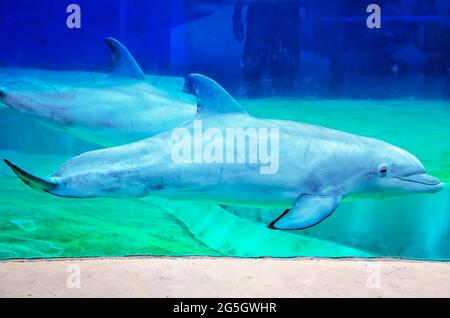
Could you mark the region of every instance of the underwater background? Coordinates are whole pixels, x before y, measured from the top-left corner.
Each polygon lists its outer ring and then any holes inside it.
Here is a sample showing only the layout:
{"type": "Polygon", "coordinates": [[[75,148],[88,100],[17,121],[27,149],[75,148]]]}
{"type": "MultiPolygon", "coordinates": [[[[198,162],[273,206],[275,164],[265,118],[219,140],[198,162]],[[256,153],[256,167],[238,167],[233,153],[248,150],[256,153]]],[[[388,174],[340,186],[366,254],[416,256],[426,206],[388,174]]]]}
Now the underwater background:
{"type": "MultiPolygon", "coordinates": [[[[70,0],[15,1],[2,1],[0,13],[0,84],[26,77],[53,83],[75,83],[94,79],[109,69],[109,53],[102,40],[112,35],[126,45],[147,75],[147,80],[162,89],[182,90],[184,75],[191,72],[202,73],[218,81],[254,116],[300,121],[383,140],[403,148],[419,158],[429,173],[447,184],[442,191],[435,194],[419,194],[390,199],[344,201],[332,216],[318,225],[304,231],[272,231],[266,225],[282,212],[271,209],[227,207],[207,203],[176,201],[152,197],[137,199],[72,199],[55,197],[26,188],[5,164],[0,164],[0,259],[58,257],[153,255],[178,256],[189,255],[255,257],[265,256],[282,257],[304,256],[329,257],[394,257],[436,260],[450,260],[450,117],[450,2],[438,0],[415,1],[411,0],[377,1],[381,9],[381,28],[368,28],[366,7],[375,1],[216,1],[70,0]],[[73,2],[81,7],[81,28],[68,29],[66,7],[73,2]],[[272,43],[269,48],[260,43],[272,43]]],[[[0,154],[37,175],[46,175],[72,156],[102,147],[47,127],[0,104],[0,154]]]]}

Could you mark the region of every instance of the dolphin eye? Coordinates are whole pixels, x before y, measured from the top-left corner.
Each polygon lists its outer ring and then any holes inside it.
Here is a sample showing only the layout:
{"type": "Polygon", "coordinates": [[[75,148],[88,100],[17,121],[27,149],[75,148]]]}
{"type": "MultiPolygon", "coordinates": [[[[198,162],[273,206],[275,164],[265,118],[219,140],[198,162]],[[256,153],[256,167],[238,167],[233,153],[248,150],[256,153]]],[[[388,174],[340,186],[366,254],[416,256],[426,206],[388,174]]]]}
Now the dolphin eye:
{"type": "Polygon", "coordinates": [[[379,166],[379,175],[383,177],[386,176],[387,172],[388,172],[388,168],[386,164],[383,164],[379,166]]]}

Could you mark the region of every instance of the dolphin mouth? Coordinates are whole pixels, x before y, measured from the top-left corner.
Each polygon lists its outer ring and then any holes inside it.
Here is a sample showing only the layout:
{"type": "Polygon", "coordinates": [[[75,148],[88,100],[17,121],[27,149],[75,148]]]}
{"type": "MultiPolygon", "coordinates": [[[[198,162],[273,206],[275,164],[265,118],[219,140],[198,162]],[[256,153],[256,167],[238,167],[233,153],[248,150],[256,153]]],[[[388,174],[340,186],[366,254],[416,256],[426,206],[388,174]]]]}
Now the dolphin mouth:
{"type": "Polygon", "coordinates": [[[403,181],[411,182],[416,183],[427,185],[432,185],[430,186],[441,184],[439,183],[443,183],[438,179],[434,177],[424,173],[425,174],[417,174],[405,177],[396,177],[399,179],[403,181]]]}
{"type": "Polygon", "coordinates": [[[439,179],[424,173],[420,174],[416,174],[408,176],[402,177],[394,177],[402,181],[406,182],[413,183],[427,187],[427,191],[425,192],[436,192],[440,191],[443,187],[444,183],[439,180],[439,179]]]}

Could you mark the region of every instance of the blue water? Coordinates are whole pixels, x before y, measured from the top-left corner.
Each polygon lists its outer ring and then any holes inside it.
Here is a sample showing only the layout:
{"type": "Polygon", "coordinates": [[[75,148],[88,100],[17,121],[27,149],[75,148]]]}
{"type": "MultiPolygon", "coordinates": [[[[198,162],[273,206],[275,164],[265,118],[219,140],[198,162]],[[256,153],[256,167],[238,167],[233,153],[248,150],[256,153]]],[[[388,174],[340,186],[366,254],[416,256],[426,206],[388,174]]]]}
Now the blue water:
{"type": "MultiPolygon", "coordinates": [[[[165,89],[181,89],[184,75],[190,72],[203,73],[217,80],[235,96],[249,113],[255,116],[300,121],[385,140],[411,152],[423,162],[428,172],[446,183],[450,182],[450,6],[444,1],[399,2],[379,1],[382,11],[381,29],[369,29],[366,24],[368,0],[352,5],[348,1],[292,2],[299,15],[282,16],[287,12],[279,8],[267,17],[264,9],[242,7],[241,18],[247,33],[241,44],[236,37],[236,3],[209,1],[132,1],[128,0],[66,1],[46,0],[35,2],[17,0],[3,3],[0,13],[0,84],[25,77],[29,77],[52,83],[74,83],[89,80],[108,70],[109,56],[102,39],[112,35],[125,44],[148,75],[148,80],[165,89]],[[81,29],[69,29],[66,24],[68,3],[78,3],[81,9],[81,29]],[[266,36],[282,48],[283,55],[261,44],[266,36]],[[269,57],[261,59],[251,55],[256,48],[269,57]],[[265,33],[251,30],[255,26],[267,26],[265,33]],[[293,37],[281,43],[278,38],[286,34],[293,37]],[[284,56],[280,65],[274,63],[284,56]]],[[[440,193],[429,195],[420,194],[383,200],[344,201],[329,219],[306,231],[271,231],[265,226],[283,211],[220,206],[213,204],[164,200],[150,197],[142,199],[96,199],[82,200],[52,197],[25,187],[5,165],[0,165],[0,259],[21,258],[143,255],[197,255],[251,257],[267,256],[368,257],[395,257],[440,260],[450,260],[450,192],[447,185],[440,193]]],[[[100,146],[47,127],[4,106],[0,106],[0,155],[40,175],[48,174],[67,159],[100,146]]]]}

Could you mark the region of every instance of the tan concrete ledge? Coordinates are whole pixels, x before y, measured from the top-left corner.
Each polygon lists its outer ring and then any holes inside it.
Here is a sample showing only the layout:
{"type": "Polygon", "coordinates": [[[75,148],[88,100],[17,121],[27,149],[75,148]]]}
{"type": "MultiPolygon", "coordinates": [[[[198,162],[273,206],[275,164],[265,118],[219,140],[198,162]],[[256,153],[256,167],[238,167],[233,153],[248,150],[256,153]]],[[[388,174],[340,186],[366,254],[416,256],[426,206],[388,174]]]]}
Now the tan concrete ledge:
{"type": "Polygon", "coordinates": [[[0,297],[450,297],[450,262],[426,262],[382,259],[374,260],[344,259],[307,259],[303,258],[287,259],[182,258],[181,258],[133,257],[129,258],[108,258],[22,261],[0,261],[0,297]]]}

